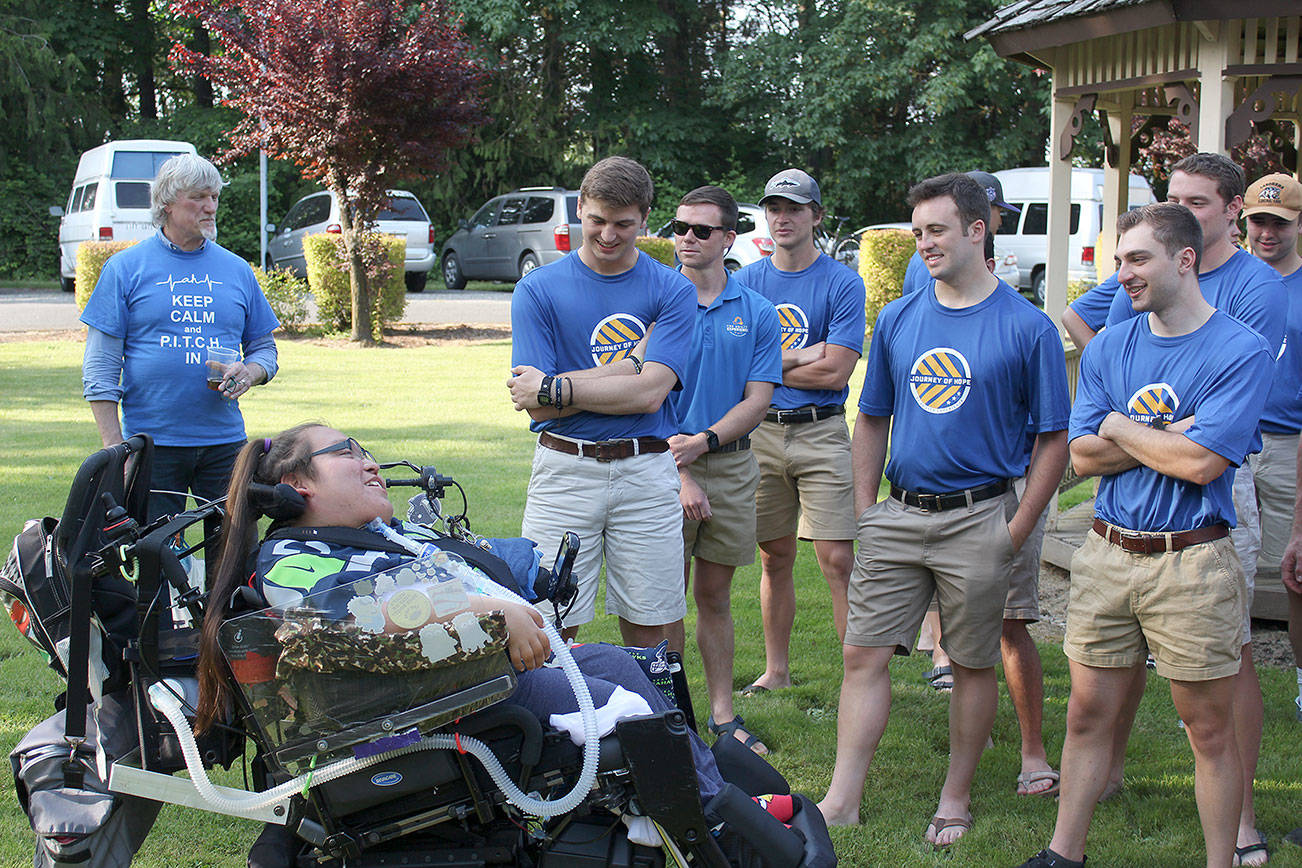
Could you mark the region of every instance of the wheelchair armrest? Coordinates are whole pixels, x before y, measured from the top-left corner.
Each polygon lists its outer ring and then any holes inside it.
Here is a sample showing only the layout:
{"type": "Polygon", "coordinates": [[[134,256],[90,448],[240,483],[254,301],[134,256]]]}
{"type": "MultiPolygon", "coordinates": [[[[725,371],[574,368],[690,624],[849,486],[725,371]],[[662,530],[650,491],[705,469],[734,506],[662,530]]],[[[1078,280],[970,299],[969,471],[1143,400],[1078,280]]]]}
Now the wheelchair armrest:
{"type": "Polygon", "coordinates": [[[521,734],[522,740],[520,756],[522,764],[529,768],[535,767],[540,760],[543,746],[543,734],[541,725],[537,717],[522,707],[509,703],[500,703],[477,712],[459,721],[454,728],[458,733],[483,739],[490,732],[501,729],[510,729],[521,734]]]}

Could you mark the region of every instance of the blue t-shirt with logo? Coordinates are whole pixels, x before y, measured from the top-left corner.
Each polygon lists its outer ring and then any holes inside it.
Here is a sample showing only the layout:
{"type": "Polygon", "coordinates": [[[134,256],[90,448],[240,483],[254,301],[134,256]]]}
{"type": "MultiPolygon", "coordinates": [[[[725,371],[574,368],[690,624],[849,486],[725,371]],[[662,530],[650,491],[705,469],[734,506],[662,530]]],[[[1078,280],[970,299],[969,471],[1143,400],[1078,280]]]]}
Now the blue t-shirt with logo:
{"type": "Polygon", "coordinates": [[[121,415],[124,436],[148,432],[162,446],[200,446],[244,441],[246,434],[238,404],[207,388],[206,352],[209,344],[234,349],[272,333],[280,325],[247,262],[209,240],[194,252],[179,251],[156,234],[108,258],[80,321],[123,342],[121,415]]]}
{"type": "Polygon", "coordinates": [[[1021,476],[1027,471],[1027,429],[1038,434],[1066,429],[1070,412],[1064,350],[1056,328],[1043,312],[1001,281],[985,300],[958,310],[941,305],[933,292],[917,292],[885,305],[874,328],[859,409],[868,416],[893,416],[888,479],[904,489],[932,493],[954,492],[1021,476]]]}
{"type": "Polygon", "coordinates": [[[1261,430],[1276,434],[1295,434],[1302,430],[1302,402],[1297,391],[1302,381],[1302,267],[1282,279],[1285,286],[1288,307],[1283,344],[1276,359],[1274,377],[1261,420],[1261,430]]]}
{"type": "MultiPolygon", "coordinates": [[[[1207,302],[1257,331],[1266,339],[1268,345],[1277,351],[1283,340],[1287,301],[1286,292],[1277,271],[1243,250],[1237,249],[1227,261],[1215,269],[1198,275],[1199,286],[1207,302]]],[[[1106,322],[1109,327],[1137,315],[1126,292],[1115,293],[1106,322]]]]}
{"type": "MultiPolygon", "coordinates": [[[[844,347],[861,354],[866,327],[864,282],[857,273],[824,254],[820,254],[811,266],[796,272],[781,271],[766,257],[737,272],[737,278],[772,303],[778,314],[783,350],[798,349],[821,342],[844,347]]],[[[775,391],[771,406],[781,409],[844,404],[848,395],[848,385],[840,390],[809,390],[780,385],[775,391]]]]}
{"type": "Polygon", "coordinates": [[[697,305],[691,356],[681,390],[670,396],[678,421],[678,432],[686,434],[696,434],[715,423],[744,398],[745,385],[751,381],[780,384],[782,380],[781,345],[777,314],[772,304],[730,275],[722,293],[707,306],[697,305]]]}
{"type": "MultiPolygon", "coordinates": [[[[634,267],[616,276],[601,275],[586,266],[576,252],[531,272],[517,284],[512,297],[512,365],[531,365],[550,375],[591,368],[623,360],[642,338],[651,322],[655,324],[643,361],[667,365],[682,384],[686,379],[696,304],[696,289],[688,279],[640,251],[634,267]]],[[[671,401],[665,400],[656,412],[647,414],[611,415],[585,411],[564,418],[531,423],[531,429],[588,441],[641,437],[669,437],[678,431],[671,401]]]]}
{"type": "Polygon", "coordinates": [[[1097,333],[1107,324],[1109,311],[1120,287],[1116,271],[1101,283],[1089,289],[1068,306],[1078,315],[1089,329],[1097,333]]]}
{"type": "MultiPolygon", "coordinates": [[[[1096,432],[1106,415],[1115,410],[1142,424],[1169,423],[1194,415],[1196,420],[1184,436],[1237,465],[1260,448],[1258,421],[1271,383],[1274,355],[1261,335],[1219,309],[1201,327],[1188,334],[1170,338],[1152,334],[1147,314],[1109,326],[1084,349],[1069,433],[1071,439],[1096,432]]],[[[1094,511],[1110,524],[1137,531],[1172,532],[1219,524],[1235,525],[1231,468],[1206,486],[1161,474],[1143,465],[1101,478],[1094,511]]]]}

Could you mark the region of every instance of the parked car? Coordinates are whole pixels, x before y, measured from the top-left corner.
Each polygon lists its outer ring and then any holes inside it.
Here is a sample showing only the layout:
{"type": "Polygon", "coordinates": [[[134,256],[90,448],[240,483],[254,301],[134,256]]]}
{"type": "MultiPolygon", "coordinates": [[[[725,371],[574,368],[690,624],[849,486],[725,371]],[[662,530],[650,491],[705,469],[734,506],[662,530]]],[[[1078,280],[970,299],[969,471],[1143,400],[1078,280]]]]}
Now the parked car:
{"type": "MultiPolygon", "coordinates": [[[[997,235],[996,237],[995,252],[996,265],[993,274],[1014,288],[1018,288],[1019,272],[1019,262],[1016,254],[1003,248],[997,235]]],[[[871,230],[892,229],[902,230],[908,233],[912,233],[912,223],[896,222],[870,225],[857,230],[850,236],[855,239],[859,239],[863,233],[871,230]]]]}
{"type": "MultiPolygon", "coordinates": [[[[1045,268],[1048,244],[1047,225],[1048,219],[1049,167],[1027,167],[994,172],[1000,180],[1006,202],[1021,209],[1021,214],[1006,213],[996,238],[1000,246],[1016,254],[1018,260],[1020,289],[1030,290],[1032,298],[1040,305],[1044,304],[1045,268]]],[[[1071,172],[1071,182],[1068,251],[1068,280],[1083,280],[1091,284],[1097,282],[1095,250],[1103,215],[1103,169],[1073,168],[1071,172]]],[[[1131,209],[1156,201],[1148,182],[1143,177],[1132,173],[1129,178],[1128,204],[1131,209]]]]}
{"type": "MultiPolygon", "coordinates": [[[[768,226],[763,207],[750,203],[738,203],[739,214],[734,243],[725,256],[724,265],[730,271],[735,271],[773,253],[775,244],[769,234],[768,226]]],[[[657,237],[672,238],[671,221],[666,223],[655,233],[657,237]]]]}
{"type": "MultiPolygon", "coordinates": [[[[337,233],[342,231],[339,204],[331,191],[321,191],[304,197],[294,204],[279,225],[273,223],[269,228],[272,237],[268,241],[268,266],[288,269],[301,278],[307,275],[302,241],[305,235],[324,232],[337,233]]],[[[406,236],[404,274],[407,291],[422,292],[435,262],[435,246],[434,229],[424,208],[412,193],[402,190],[389,190],[390,200],[377,216],[375,232],[406,236]]]]}
{"type": "Polygon", "coordinates": [[[463,289],[468,279],[516,281],[537,267],[557,260],[581,244],[582,232],[577,212],[579,192],[559,187],[524,187],[490,199],[468,220],[460,221],[458,230],[442,245],[442,276],[447,289],[463,289]]]}
{"type": "Polygon", "coordinates": [[[50,207],[51,215],[61,217],[58,237],[60,253],[60,277],[62,290],[70,292],[74,289],[77,250],[84,241],[140,240],[150,236],[155,231],[150,212],[150,186],[163,162],[180,153],[196,154],[194,144],[181,141],[143,139],[112,141],[89,150],[81,155],[66,207],[50,207]]]}

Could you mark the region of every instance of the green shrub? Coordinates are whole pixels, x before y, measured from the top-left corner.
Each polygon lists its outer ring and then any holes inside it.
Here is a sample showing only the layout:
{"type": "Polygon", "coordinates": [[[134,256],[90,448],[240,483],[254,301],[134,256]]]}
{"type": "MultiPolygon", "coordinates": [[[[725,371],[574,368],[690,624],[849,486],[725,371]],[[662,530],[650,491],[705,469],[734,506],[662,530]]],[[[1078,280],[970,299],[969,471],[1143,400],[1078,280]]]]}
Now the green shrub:
{"type": "Polygon", "coordinates": [[[658,261],[670,267],[675,267],[675,254],[673,240],[651,236],[641,236],[635,242],[638,249],[643,251],[658,261]]]}
{"type": "Polygon", "coordinates": [[[1067,304],[1070,304],[1094,286],[1097,284],[1092,280],[1070,280],[1067,286],[1067,304]]]}
{"type": "Polygon", "coordinates": [[[283,330],[290,333],[301,331],[307,319],[309,294],[306,281],[297,277],[290,270],[276,268],[266,271],[256,266],[251,266],[263,293],[280,323],[283,330]]]}
{"type": "Polygon", "coordinates": [[[860,248],[859,273],[864,279],[866,290],[865,313],[869,333],[880,311],[887,303],[900,297],[904,278],[910,258],[916,250],[915,240],[912,234],[901,229],[866,230],[861,237],[860,248]]]}
{"type": "MultiPolygon", "coordinates": [[[[350,278],[342,235],[333,233],[319,233],[303,237],[308,286],[316,301],[322,323],[334,331],[350,331],[352,326],[350,278]]],[[[361,233],[358,242],[362,248],[363,263],[367,271],[372,291],[371,334],[375,340],[381,340],[384,324],[400,320],[406,305],[404,274],[406,238],[372,233],[361,233]]]]}
{"type": "Polygon", "coordinates": [[[108,242],[88,241],[82,242],[78,248],[75,275],[75,301],[79,311],[84,310],[95,287],[105,263],[112,255],[133,245],[138,242],[121,240],[108,242]]]}

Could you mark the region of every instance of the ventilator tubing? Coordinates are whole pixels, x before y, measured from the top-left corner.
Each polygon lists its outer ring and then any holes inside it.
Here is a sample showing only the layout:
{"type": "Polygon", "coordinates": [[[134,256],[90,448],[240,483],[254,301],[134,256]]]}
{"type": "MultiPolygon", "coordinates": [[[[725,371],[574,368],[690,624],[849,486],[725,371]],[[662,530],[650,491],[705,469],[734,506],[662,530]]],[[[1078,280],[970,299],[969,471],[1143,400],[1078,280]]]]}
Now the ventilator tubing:
{"type": "MultiPolygon", "coordinates": [[[[238,811],[265,807],[293,796],[308,786],[315,786],[400,755],[433,749],[457,749],[476,757],[510,803],[529,815],[546,818],[569,813],[581,803],[595,782],[599,751],[599,735],[594,705],[586,683],[569,649],[551,624],[544,622],[543,629],[574,690],[583,723],[584,737],[582,769],[578,780],[570,792],[556,800],[537,799],[525,794],[509,776],[492,750],[482,742],[472,737],[455,738],[449,734],[437,733],[401,748],[366,758],[347,758],[316,769],[269,790],[238,797],[228,797],[219,793],[208,778],[191,728],[177,696],[183,695],[184,687],[173,678],[152,684],[148,691],[151,704],[165,716],[175,731],[193,784],[203,800],[226,811],[238,811]]],[[[472,592],[525,605],[530,605],[520,597],[475,570],[472,592]]],[[[418,554],[421,546],[397,533],[385,524],[378,522],[382,534],[418,554]]]]}

